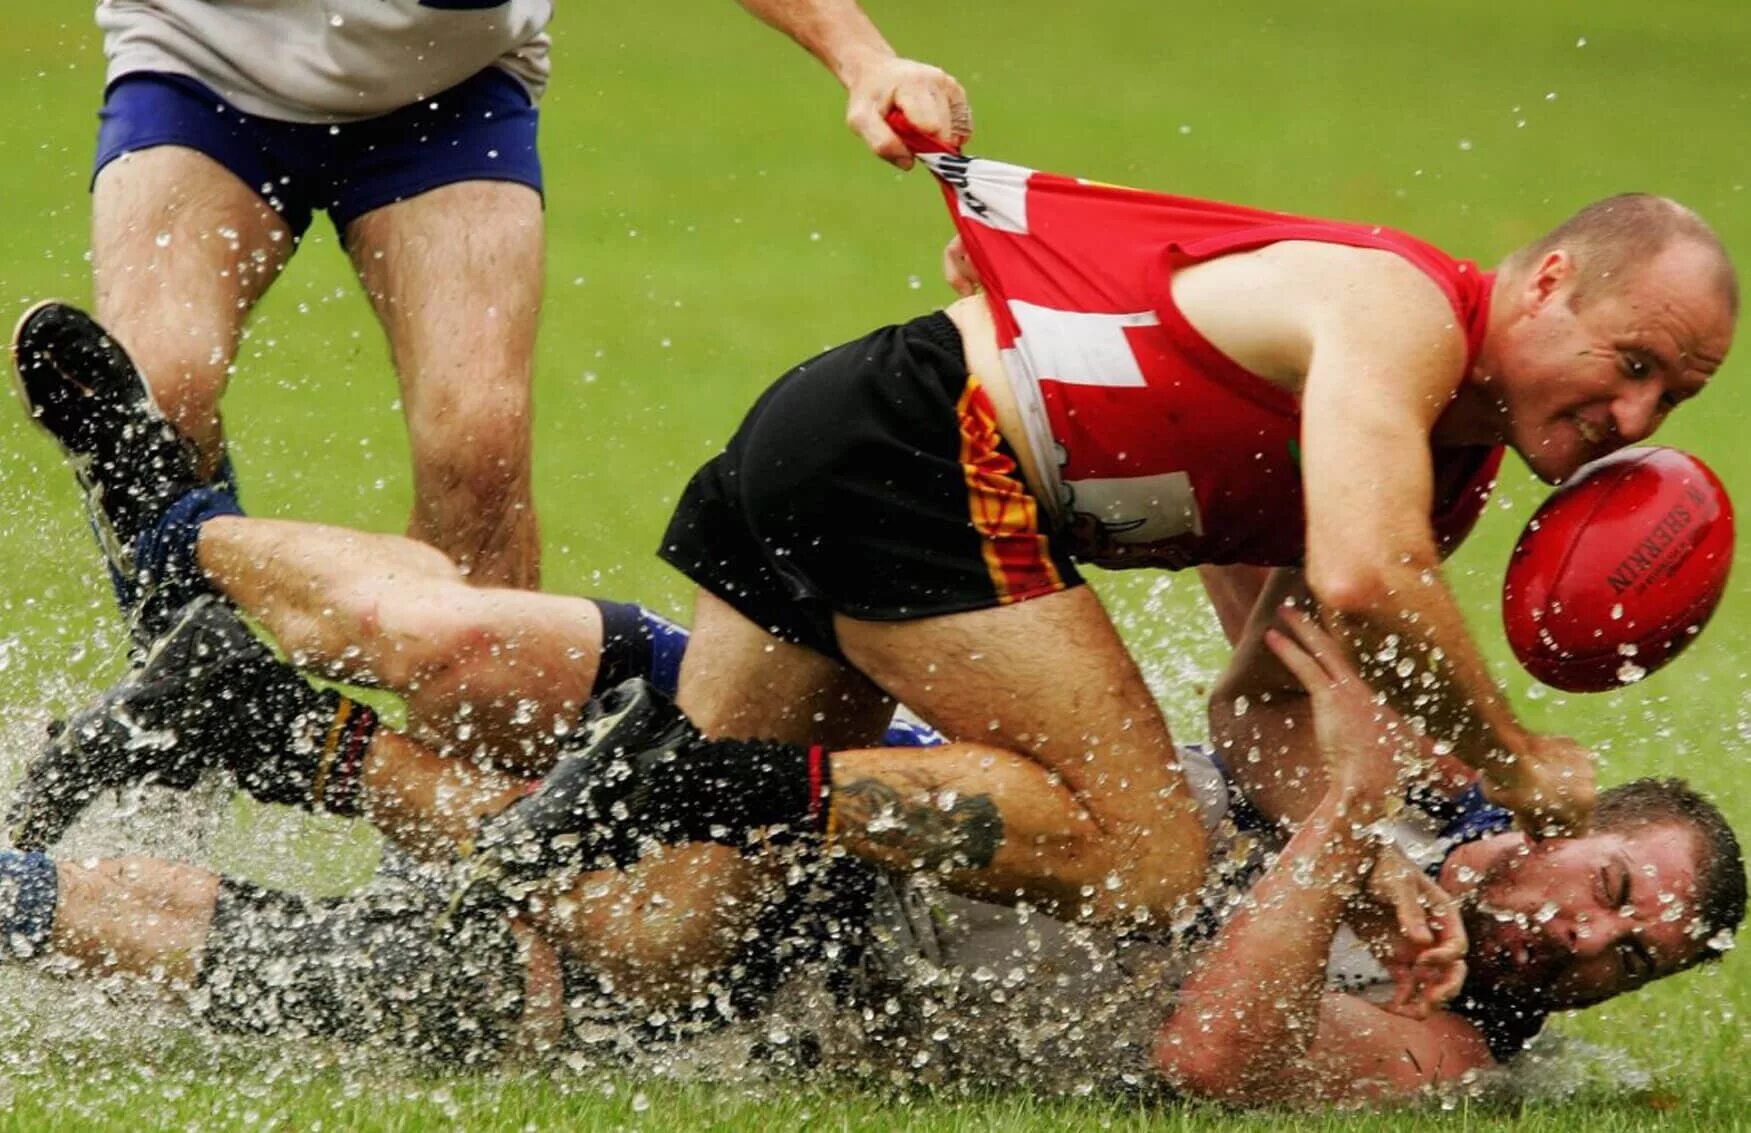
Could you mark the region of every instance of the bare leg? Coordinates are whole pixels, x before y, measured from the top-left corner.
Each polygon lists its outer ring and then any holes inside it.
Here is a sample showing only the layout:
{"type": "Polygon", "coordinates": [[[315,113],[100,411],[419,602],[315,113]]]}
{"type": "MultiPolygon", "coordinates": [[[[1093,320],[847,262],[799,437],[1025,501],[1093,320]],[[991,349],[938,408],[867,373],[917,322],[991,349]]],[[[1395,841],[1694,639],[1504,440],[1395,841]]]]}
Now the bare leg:
{"type": "Polygon", "coordinates": [[[951,885],[974,896],[1031,899],[1065,914],[1112,918],[1140,909],[1162,916],[1202,884],[1206,842],[1195,804],[1180,775],[1170,734],[1140,675],[1091,591],[1079,588],[1009,607],[902,623],[837,622],[840,643],[860,673],[772,637],[716,598],[700,594],[693,637],[681,674],[680,705],[706,733],[865,749],[879,736],[887,707],[876,686],[894,695],[959,744],[928,752],[915,749],[835,751],[831,830],[851,851],[892,866],[942,868],[951,885]]]}
{"type": "Polygon", "coordinates": [[[221,458],[223,440],[218,405],[227,383],[242,327],[251,309],[286,264],[294,248],[288,228],[255,191],[205,155],[183,147],[163,146],[130,154],[107,165],[97,177],[93,193],[93,264],[97,318],[116,336],[142,370],[160,407],[201,448],[209,474],[221,458]]]}
{"type": "Polygon", "coordinates": [[[539,584],[539,541],[530,483],[530,385],[543,272],[542,212],[538,195],[525,186],[499,182],[468,182],[447,186],[370,212],[349,225],[348,241],[356,268],[387,333],[400,380],[413,451],[415,504],[408,534],[443,550],[477,583],[529,587],[539,584]]]}
{"type": "Polygon", "coordinates": [[[1013,752],[978,744],[952,743],[940,747],[841,751],[833,753],[829,836],[848,851],[874,863],[902,871],[931,870],[961,894],[1001,902],[1013,902],[1019,892],[1062,919],[1114,914],[1127,907],[1121,894],[1118,901],[1105,878],[1117,869],[1102,830],[1076,794],[1032,760],[1013,752]]]}
{"type": "Polygon", "coordinates": [[[51,945],[55,952],[94,972],[123,974],[192,986],[212,918],[220,876],[200,867],[152,858],[132,857],[97,861],[88,865],[57,862],[59,892],[51,945]]]}
{"type": "Polygon", "coordinates": [[[861,675],[813,651],[775,638],[703,589],[696,594],[692,639],[682,664],[676,703],[706,735],[769,738],[795,743],[820,743],[831,747],[866,746],[879,740],[893,712],[893,702],[861,675]]]}
{"type": "Polygon", "coordinates": [[[698,994],[704,980],[720,977],[723,969],[741,949],[777,879],[771,866],[757,866],[735,849],[717,845],[695,844],[657,849],[626,870],[588,873],[551,892],[529,916],[549,940],[581,957],[596,972],[610,978],[620,995],[648,1001],[686,1003],[698,994]]]}
{"type": "MultiPolygon", "coordinates": [[[[665,1002],[686,1002],[698,989],[699,980],[729,962],[760,912],[763,888],[773,882],[772,868],[751,863],[736,850],[714,844],[659,848],[625,871],[599,871],[558,881],[529,906],[528,919],[554,946],[574,951],[625,996],[665,1002]]],[[[482,819],[503,809],[527,791],[527,782],[433,754],[404,737],[382,730],[374,739],[363,770],[364,816],[394,842],[425,860],[447,861],[472,842],[482,819]]]]}
{"type": "MultiPolygon", "coordinates": [[[[62,862],[57,865],[59,892],[50,946],[56,954],[97,975],[121,974],[182,989],[194,986],[212,925],[221,877],[203,868],[160,859],[134,857],[99,861],[85,865],[62,862]]],[[[564,1026],[564,1008],[559,969],[554,949],[528,927],[512,926],[525,957],[525,1007],[516,1038],[525,1042],[552,1041],[564,1026]]]]}
{"type": "Polygon", "coordinates": [[[602,641],[600,610],[589,600],[520,590],[470,587],[445,555],[414,540],[307,523],[222,516],[203,525],[196,553],[201,567],[225,595],[262,622],[298,665],[341,679],[382,685],[407,697],[411,735],[445,752],[463,751],[538,773],[550,765],[559,737],[576,719],[595,682],[602,641]]]}
{"type": "MultiPolygon", "coordinates": [[[[886,827],[893,805],[933,804],[939,814],[945,797],[964,811],[980,799],[1002,829],[1001,851],[984,862],[982,879],[962,878],[979,894],[1020,891],[1069,915],[1116,916],[1138,908],[1162,916],[1201,886],[1206,863],[1205,835],[1167,726],[1133,661],[1091,589],[1080,587],[1010,606],[906,622],[837,621],[840,645],[858,668],[950,738],[975,744],[920,756],[903,752],[886,758],[835,758],[836,815],[849,840],[859,817],[886,827]],[[990,747],[1014,753],[1025,761],[998,759],[990,747]],[[847,778],[867,770],[875,774],[863,782],[847,778]]],[[[943,849],[928,838],[901,851],[928,860],[943,849]]],[[[962,869],[981,865],[961,850],[962,869]]]]}
{"type": "Polygon", "coordinates": [[[495,814],[528,791],[528,782],[505,773],[484,769],[473,762],[441,756],[406,737],[383,728],[374,735],[361,771],[362,814],[374,827],[399,846],[423,861],[450,862],[474,842],[482,818],[495,814]]]}

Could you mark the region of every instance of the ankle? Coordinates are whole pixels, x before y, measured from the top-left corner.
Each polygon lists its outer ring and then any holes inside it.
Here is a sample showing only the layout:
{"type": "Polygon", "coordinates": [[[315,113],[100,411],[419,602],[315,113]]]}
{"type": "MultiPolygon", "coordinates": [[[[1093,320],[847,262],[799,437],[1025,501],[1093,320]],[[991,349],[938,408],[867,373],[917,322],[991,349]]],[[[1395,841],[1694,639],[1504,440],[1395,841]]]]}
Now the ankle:
{"type": "Polygon", "coordinates": [[[42,853],[24,853],[0,850],[0,945],[7,957],[30,958],[40,955],[48,949],[53,928],[59,893],[58,871],[55,862],[42,853]]]}
{"type": "Polygon", "coordinates": [[[665,789],[657,806],[671,812],[676,829],[695,840],[723,840],[723,830],[734,840],[753,830],[779,826],[807,836],[826,833],[831,777],[831,755],[825,749],[767,740],[718,739],[698,742],[675,760],[659,766],[667,770],[665,789]]]}
{"type": "Polygon", "coordinates": [[[231,746],[235,761],[232,768],[240,787],[259,801],[355,818],[360,813],[362,769],[380,718],[375,710],[336,691],[313,687],[295,670],[275,660],[265,684],[243,714],[251,725],[248,740],[231,746]]]}
{"type": "Polygon", "coordinates": [[[166,591],[167,603],[171,608],[178,608],[199,594],[211,590],[198,564],[197,551],[200,530],[206,522],[217,517],[243,515],[242,510],[232,492],[218,486],[201,486],[188,491],[170,503],[162,515],[139,535],[135,548],[135,559],[140,575],[166,591]]]}

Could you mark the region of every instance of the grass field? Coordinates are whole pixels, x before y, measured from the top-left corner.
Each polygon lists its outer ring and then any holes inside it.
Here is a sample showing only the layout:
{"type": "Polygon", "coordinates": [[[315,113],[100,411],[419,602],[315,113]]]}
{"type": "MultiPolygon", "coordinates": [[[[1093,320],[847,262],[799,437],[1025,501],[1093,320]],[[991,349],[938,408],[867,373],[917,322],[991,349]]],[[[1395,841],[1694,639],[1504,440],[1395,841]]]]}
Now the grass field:
{"type": "MultiPolygon", "coordinates": [[[[1708,216],[1743,261],[1751,256],[1751,168],[1739,151],[1751,101],[1739,62],[1751,53],[1751,6],[1719,0],[1546,0],[1542,3],[1236,0],[1220,5],[1112,0],[951,4],[869,3],[897,46],[953,70],[973,92],[979,153],[1096,178],[1403,227],[1486,263],[1592,198],[1633,187],[1673,194],[1708,216]]],[[[685,588],[649,554],[679,486],[774,374],[817,349],[945,301],[936,268],[947,220],[923,173],[901,176],[871,160],[841,126],[837,88],[810,60],[725,1],[637,12],[608,5],[561,5],[555,86],[543,112],[549,219],[548,297],[538,366],[537,479],[549,589],[636,598],[684,615],[685,588]]],[[[1042,1103],[1001,1087],[968,1099],[810,1087],[715,1088],[548,1067],[452,1079],[336,1060],[332,1052],[196,1044],[125,997],[78,996],[71,1014],[32,978],[0,978],[0,1127],[525,1128],[531,1126],[985,1130],[1202,1128],[1269,1122],[1198,1110],[1147,1113],[1103,1100],[1042,1103]]],[[[407,514],[406,446],[382,338],[321,221],[254,321],[226,407],[251,511],[394,531],[407,514]]],[[[1674,667],[1623,693],[1583,698],[1540,694],[1507,657],[1494,607],[1506,550],[1540,493],[1516,468],[1452,575],[1498,673],[1531,723],[1597,744],[1607,782],[1651,772],[1687,774],[1751,831],[1750,572],[1741,572],[1708,634],[1674,667]]],[[[1741,957],[1556,1025],[1560,1032],[1606,1047],[1647,1077],[1598,1074],[1578,1096],[1517,1107],[1299,1119],[1301,1128],[1362,1129],[1402,1121],[1557,1130],[1726,1127],[1747,1122],[1751,965],[1741,957]]],[[[0,569],[0,759],[9,778],[36,726],[117,673],[119,629],[65,469],[18,412],[0,412],[0,483],[7,491],[0,569]]],[[[89,298],[86,183],[103,62],[88,7],[8,2],[0,56],[0,319],[44,295],[89,298]]],[[[1187,578],[1110,576],[1099,580],[1185,739],[1201,733],[1200,690],[1221,660],[1216,631],[1187,578]]],[[[261,882],[335,891],[361,879],[374,848],[359,832],[241,810],[217,845],[221,865],[261,882]]],[[[1704,454],[1736,492],[1751,484],[1751,379],[1741,356],[1660,438],[1704,454]]]]}

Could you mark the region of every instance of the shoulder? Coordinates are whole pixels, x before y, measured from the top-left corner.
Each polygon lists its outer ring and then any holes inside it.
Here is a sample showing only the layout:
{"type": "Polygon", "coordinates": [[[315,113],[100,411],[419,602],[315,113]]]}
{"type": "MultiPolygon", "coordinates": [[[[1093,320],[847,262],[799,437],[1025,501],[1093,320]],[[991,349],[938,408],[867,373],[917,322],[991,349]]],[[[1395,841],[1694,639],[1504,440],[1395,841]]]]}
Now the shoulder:
{"type": "Polygon", "coordinates": [[[1432,374],[1430,381],[1456,385],[1466,360],[1466,331],[1447,293],[1433,276],[1399,253],[1383,248],[1312,239],[1287,239],[1205,260],[1173,273],[1171,299],[1194,329],[1235,362],[1296,393],[1322,352],[1345,369],[1373,361],[1399,375],[1411,364],[1432,374]]]}
{"type": "Polygon", "coordinates": [[[1439,1011],[1422,1020],[1393,1014],[1350,994],[1328,992],[1322,1000],[1318,1033],[1307,1057],[1311,1091],[1334,1101],[1361,1101],[1408,1097],[1497,1064],[1497,1060],[1481,1029],[1472,1021],[1450,1011],[1439,1011]]]}
{"type": "Polygon", "coordinates": [[[1426,270],[1394,251],[1378,248],[1297,243],[1284,249],[1294,260],[1295,287],[1305,310],[1313,364],[1309,373],[1309,388],[1318,383],[1314,373],[1323,368],[1329,377],[1328,389],[1352,407],[1356,391],[1371,388],[1384,392],[1392,405],[1416,404],[1419,418],[1435,415],[1463,378],[1469,353],[1467,326],[1446,289],[1426,270]]]}
{"type": "Polygon", "coordinates": [[[1469,983],[1449,1005],[1445,1013],[1470,1025],[1475,1031],[1495,1061],[1506,1062],[1521,1052],[1544,1027],[1549,1013],[1544,1008],[1503,995],[1493,989],[1473,987],[1469,983]]]}
{"type": "Polygon", "coordinates": [[[1392,249],[1310,241],[1287,241],[1274,247],[1281,258],[1280,270],[1297,283],[1313,307],[1356,320],[1369,313],[1390,312],[1399,318],[1424,323],[1434,329],[1450,329],[1456,340],[1463,341],[1463,331],[1448,292],[1425,267],[1392,249]]]}

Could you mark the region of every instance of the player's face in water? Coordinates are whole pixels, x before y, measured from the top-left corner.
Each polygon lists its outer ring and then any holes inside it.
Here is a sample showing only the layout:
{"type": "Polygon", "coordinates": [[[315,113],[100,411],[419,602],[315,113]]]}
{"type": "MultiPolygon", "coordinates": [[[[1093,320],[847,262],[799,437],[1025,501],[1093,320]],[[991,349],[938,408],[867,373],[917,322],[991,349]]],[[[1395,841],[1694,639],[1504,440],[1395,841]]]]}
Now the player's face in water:
{"type": "Polygon", "coordinates": [[[1699,840],[1683,826],[1667,823],[1618,832],[1599,832],[1575,839],[1555,839],[1534,843],[1518,835],[1502,837],[1500,853],[1488,861],[1465,918],[1471,946],[1467,960],[1473,974],[1490,984],[1556,1007],[1585,1005],[1630,990],[1690,965],[1701,951],[1693,920],[1699,840]]]}
{"type": "Polygon", "coordinates": [[[1576,269],[1564,252],[1554,252],[1534,268],[1531,281],[1510,299],[1518,303],[1515,317],[1486,352],[1483,365],[1509,443],[1545,482],[1558,483],[1586,463],[1649,437],[1678,404],[1700,392],[1725,355],[1732,341],[1734,321],[1729,305],[1718,292],[1716,263],[1711,253],[1690,242],[1676,242],[1616,286],[1596,286],[1577,307],[1572,301],[1576,269]]]}

